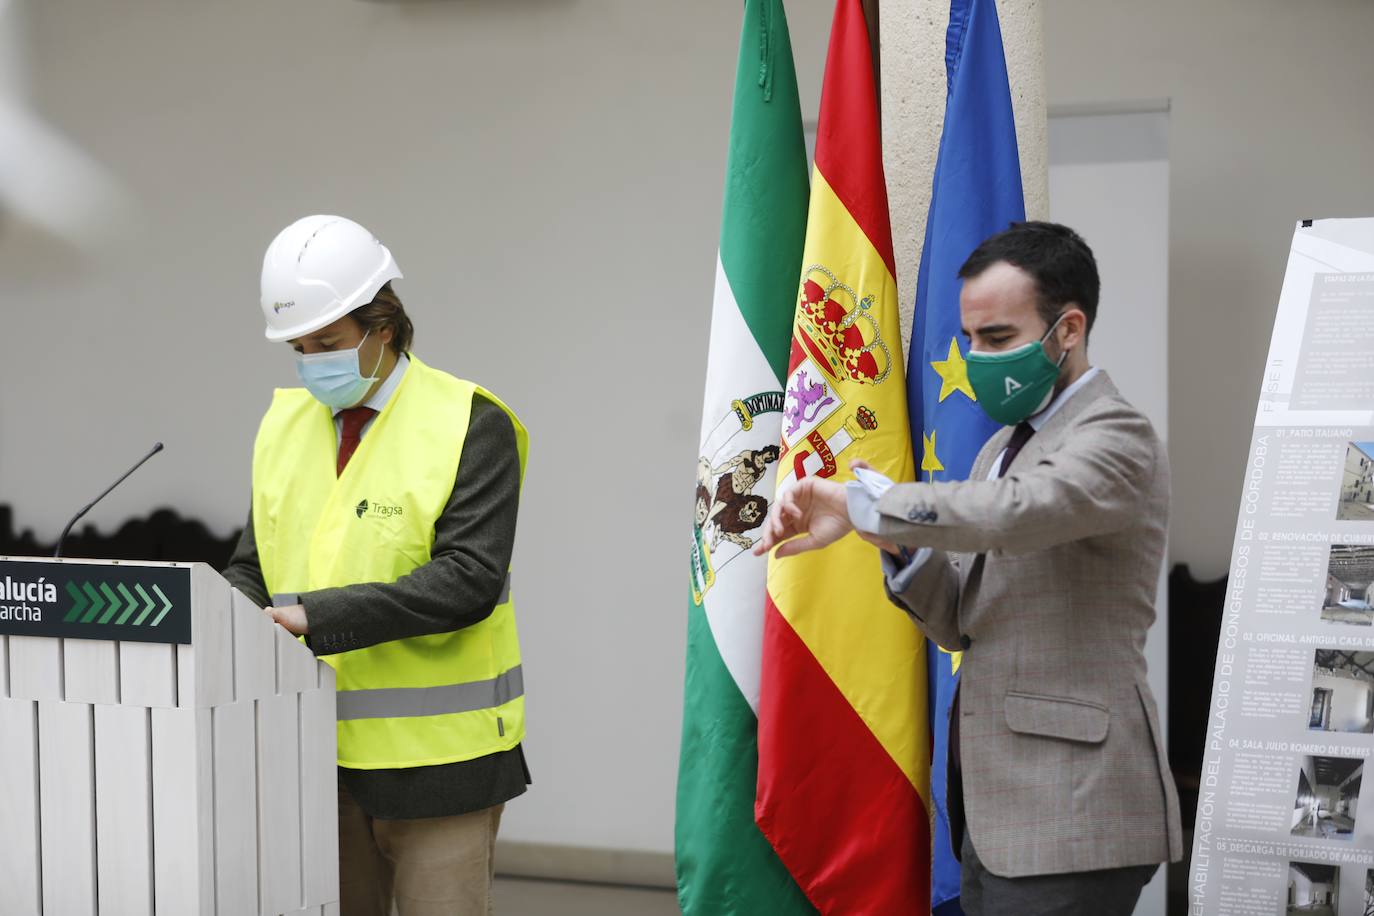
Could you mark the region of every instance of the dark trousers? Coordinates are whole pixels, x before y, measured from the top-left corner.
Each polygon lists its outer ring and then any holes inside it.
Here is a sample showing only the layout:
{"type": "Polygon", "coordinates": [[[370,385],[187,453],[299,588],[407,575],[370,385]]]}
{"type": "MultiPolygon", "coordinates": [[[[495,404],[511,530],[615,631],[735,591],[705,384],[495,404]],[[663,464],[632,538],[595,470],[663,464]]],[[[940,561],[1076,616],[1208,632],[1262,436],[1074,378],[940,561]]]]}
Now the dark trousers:
{"type": "Polygon", "coordinates": [[[965,916],[1131,916],[1142,890],[1154,874],[1159,865],[1134,866],[1094,871],[1009,878],[993,875],[984,868],[969,837],[965,831],[961,857],[961,891],[960,904],[965,916]]]}

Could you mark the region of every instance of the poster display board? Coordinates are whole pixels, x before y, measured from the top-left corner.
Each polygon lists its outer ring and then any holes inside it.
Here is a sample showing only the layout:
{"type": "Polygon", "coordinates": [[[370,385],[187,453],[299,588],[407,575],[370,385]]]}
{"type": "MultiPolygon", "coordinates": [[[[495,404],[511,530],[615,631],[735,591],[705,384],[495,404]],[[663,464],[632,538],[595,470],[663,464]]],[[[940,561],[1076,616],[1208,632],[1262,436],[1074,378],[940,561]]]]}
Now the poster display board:
{"type": "Polygon", "coordinates": [[[1374,747],[1374,219],[1305,220],[1296,227],[1261,387],[1246,467],[1220,634],[1188,885],[1189,913],[1228,916],[1316,913],[1358,916],[1374,911],[1374,793],[1362,781],[1374,747]]]}

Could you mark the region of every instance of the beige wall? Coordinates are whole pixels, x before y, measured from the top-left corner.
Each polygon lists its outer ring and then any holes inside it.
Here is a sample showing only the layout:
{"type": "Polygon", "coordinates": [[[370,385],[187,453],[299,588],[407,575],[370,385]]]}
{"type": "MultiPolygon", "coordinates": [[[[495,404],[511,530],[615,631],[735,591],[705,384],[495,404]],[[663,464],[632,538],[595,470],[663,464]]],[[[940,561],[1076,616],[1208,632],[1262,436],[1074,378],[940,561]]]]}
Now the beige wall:
{"type": "Polygon", "coordinates": [[[1198,576],[1226,575],[1258,388],[1294,224],[1299,218],[1374,215],[1374,180],[1371,176],[1374,124],[1368,92],[1374,84],[1374,57],[1367,48],[1374,31],[1374,5],[1357,0],[1294,4],[1283,0],[1163,0],[1134,4],[1119,0],[1055,0],[1045,4],[1046,61],[1051,106],[1166,98],[1171,102],[1169,409],[1174,488],[1171,558],[1191,565],[1198,576]]]}

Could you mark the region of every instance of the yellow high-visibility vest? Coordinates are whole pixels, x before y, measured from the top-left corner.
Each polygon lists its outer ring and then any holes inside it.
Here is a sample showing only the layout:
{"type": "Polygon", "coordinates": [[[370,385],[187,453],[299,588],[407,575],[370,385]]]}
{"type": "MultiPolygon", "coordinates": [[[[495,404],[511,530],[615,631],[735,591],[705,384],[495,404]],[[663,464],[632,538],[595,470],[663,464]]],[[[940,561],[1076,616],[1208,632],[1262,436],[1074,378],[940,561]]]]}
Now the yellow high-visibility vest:
{"type": "MultiPolygon", "coordinates": [[[[429,367],[412,356],[401,382],[362,440],[343,473],[336,477],[337,438],[331,411],[302,389],[278,389],[258,431],[253,460],[253,525],[265,584],[273,596],[362,583],[392,582],[431,560],[435,524],[450,499],[468,428],[474,391],[504,408],[515,428],[522,478],[527,454],[527,432],[511,410],[482,388],[429,367]]],[[[467,760],[514,748],[524,738],[524,694],[519,646],[508,577],[499,605],[488,619],[457,631],[396,640],[321,658],[336,670],[338,697],[338,763],[344,767],[375,769],[427,766],[467,760]]]]}

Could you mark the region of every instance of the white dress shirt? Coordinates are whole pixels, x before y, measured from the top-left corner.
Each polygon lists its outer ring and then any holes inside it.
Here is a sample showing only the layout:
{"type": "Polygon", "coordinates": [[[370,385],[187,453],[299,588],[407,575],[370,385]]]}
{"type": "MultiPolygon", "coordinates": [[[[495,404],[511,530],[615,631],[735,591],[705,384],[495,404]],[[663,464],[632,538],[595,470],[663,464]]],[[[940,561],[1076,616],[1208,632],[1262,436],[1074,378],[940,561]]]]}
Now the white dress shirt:
{"type": "MultiPolygon", "coordinates": [[[[880,528],[880,515],[877,508],[878,501],[895,483],[879,472],[859,468],[855,473],[855,479],[846,483],[846,493],[849,516],[856,529],[869,534],[877,534],[880,528]]],[[[889,587],[894,593],[905,591],[911,580],[931,555],[931,548],[921,548],[907,557],[896,557],[886,551],[880,551],[883,568],[889,587]]],[[[1059,409],[1098,373],[1099,369],[1090,366],[1086,372],[1056,396],[1047,407],[1026,420],[1036,433],[1050,420],[1059,409]]],[[[993,463],[986,480],[997,479],[1006,454],[1005,447],[993,463]]]]}

